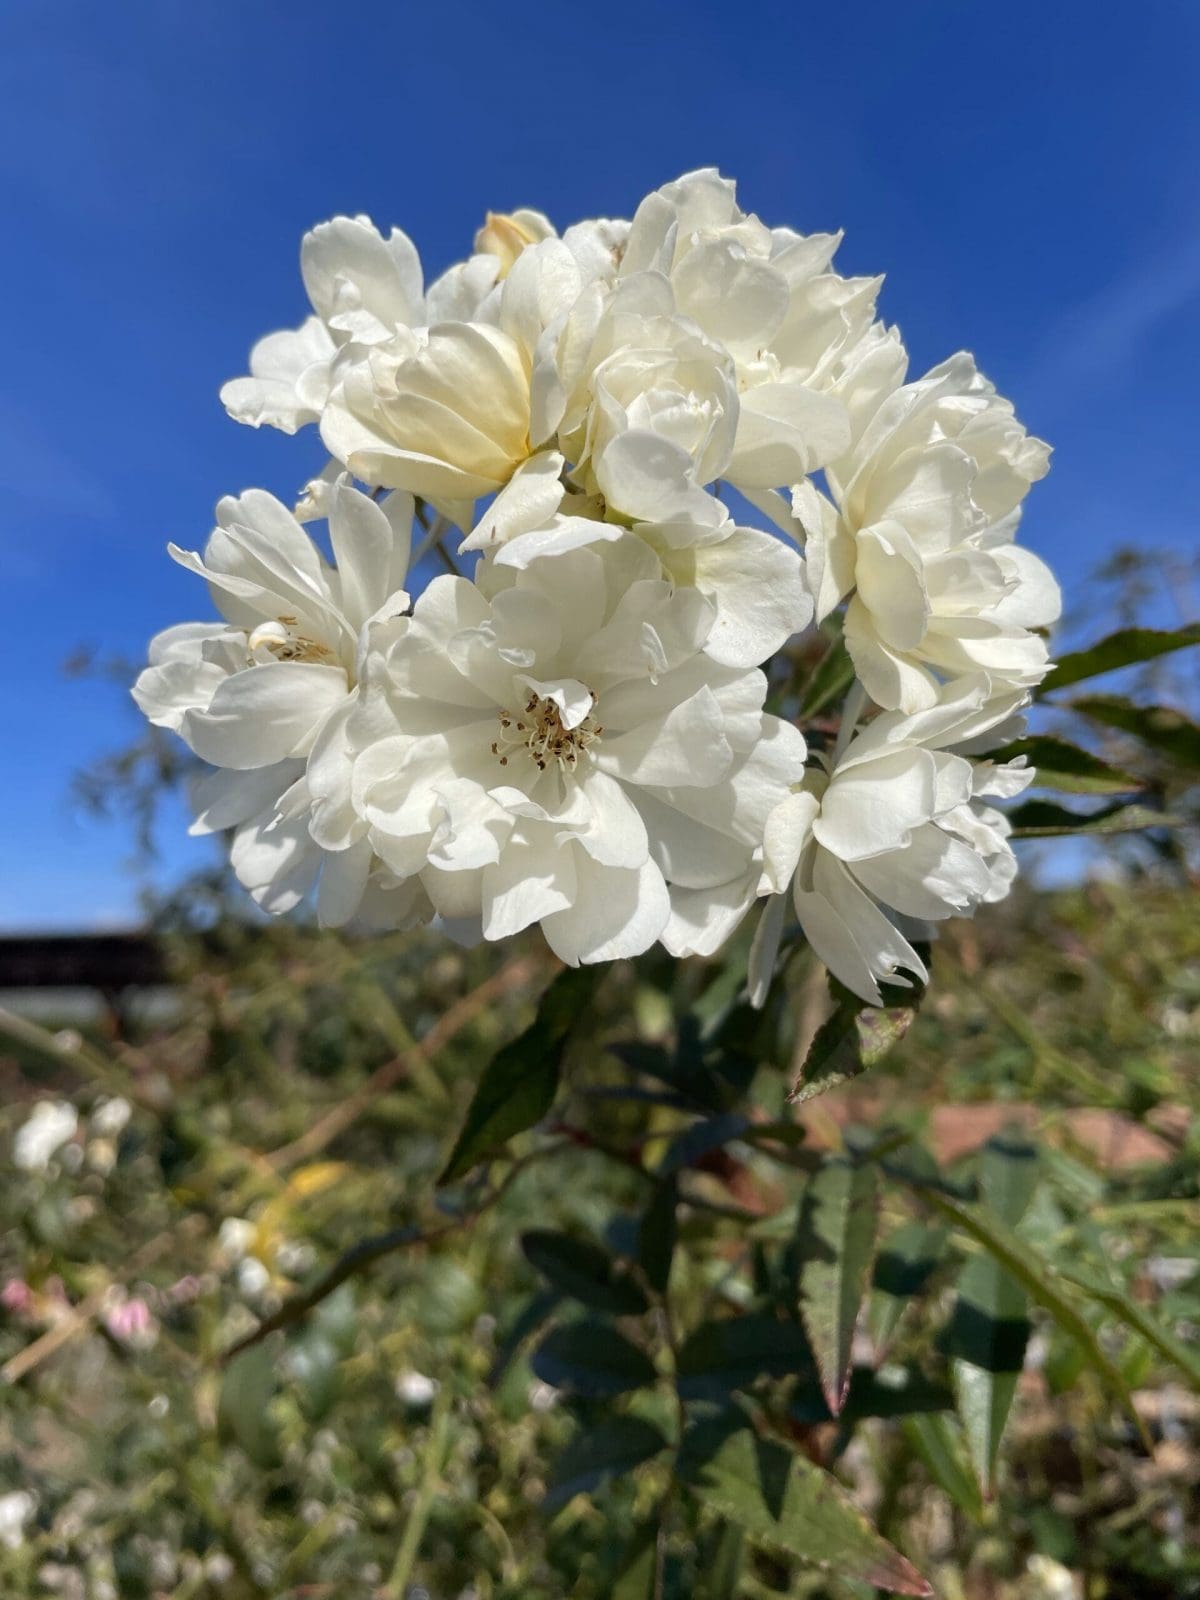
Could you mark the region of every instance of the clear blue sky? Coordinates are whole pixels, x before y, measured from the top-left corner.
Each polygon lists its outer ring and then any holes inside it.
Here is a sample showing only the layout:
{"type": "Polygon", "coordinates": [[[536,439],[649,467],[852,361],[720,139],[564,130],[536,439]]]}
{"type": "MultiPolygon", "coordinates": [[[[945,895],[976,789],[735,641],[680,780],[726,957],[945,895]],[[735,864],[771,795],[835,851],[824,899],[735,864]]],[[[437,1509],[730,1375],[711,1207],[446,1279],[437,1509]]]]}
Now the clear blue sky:
{"type": "MultiPolygon", "coordinates": [[[[92,925],[129,918],[137,888],[123,867],[127,838],[73,813],[66,794],[72,771],[132,733],[135,717],[111,688],[66,680],[61,663],[80,643],[137,656],[158,626],[207,613],[200,585],[167,562],[165,541],[202,545],[217,497],[256,483],[290,495],[320,447],[229,423],[216,400],[221,381],[242,371],[253,338],[304,314],[296,257],[301,231],[333,213],[363,211],[414,236],[431,273],[465,253],[484,210],[535,204],[562,226],[586,214],[628,215],[644,191],[709,162],[738,178],[744,205],[806,231],[845,227],[844,272],[888,272],[882,310],[904,330],[916,372],[965,345],[1057,451],[1050,478],[1032,494],[1025,535],[1072,583],[1118,540],[1192,544],[1200,495],[1196,372],[1200,367],[1200,7],[1191,0],[1144,0],[1139,4],[862,0],[855,5],[706,0],[611,0],[603,7],[377,3],[7,0],[0,23],[0,276],[5,332],[0,384],[4,663],[0,700],[6,768],[0,791],[0,924],[12,927],[92,925]]],[[[200,848],[173,837],[165,870],[200,860],[200,848]]]]}

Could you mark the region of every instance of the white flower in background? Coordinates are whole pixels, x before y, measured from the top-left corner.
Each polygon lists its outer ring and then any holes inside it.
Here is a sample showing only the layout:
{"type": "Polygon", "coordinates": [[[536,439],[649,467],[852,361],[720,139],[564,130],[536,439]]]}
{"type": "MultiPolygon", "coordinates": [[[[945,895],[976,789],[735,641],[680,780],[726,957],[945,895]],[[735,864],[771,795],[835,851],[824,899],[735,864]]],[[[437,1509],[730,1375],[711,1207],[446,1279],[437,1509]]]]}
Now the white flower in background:
{"type": "Polygon", "coordinates": [[[121,1096],[101,1099],[91,1112],[89,1119],[92,1133],[107,1138],[117,1138],[124,1129],[132,1116],[132,1109],[129,1102],[121,1096]]]}
{"type": "Polygon", "coordinates": [[[431,1405],[438,1391],[438,1382],[417,1370],[410,1370],[397,1375],[394,1386],[397,1397],[405,1406],[420,1409],[431,1405]]]}
{"type": "Polygon", "coordinates": [[[305,760],[326,718],[354,694],[371,624],[407,609],[406,581],[413,509],[411,498],[401,493],[378,504],[342,481],[331,492],[329,530],[336,566],[331,566],[285,506],[261,490],[224,500],[204,557],[170,546],[176,561],[205,578],[225,621],[182,624],[157,636],[150,646],[150,664],[135,683],[134,698],[152,722],[176,731],[197,755],[216,769],[195,785],[196,833],[234,829],[231,862],[240,880],[267,911],[290,910],[311,890],[320,873],[319,906],[329,919],[344,921],[360,902],[372,864],[366,848],[325,861],[309,835],[305,760]]]}
{"type": "Polygon", "coordinates": [[[247,1255],[256,1239],[258,1232],[257,1224],[247,1218],[228,1217],[222,1220],[218,1233],[217,1244],[218,1252],[226,1263],[235,1264],[247,1255]]]}
{"type": "Polygon", "coordinates": [[[1031,688],[1049,667],[1045,642],[1031,630],[1049,627],[1062,609],[1058,586],[1043,562],[1013,542],[1025,493],[1048,470],[1048,446],[1028,436],[1010,406],[977,371],[971,356],[962,353],[884,400],[850,454],[827,470],[836,508],[809,483],[796,488],[792,508],[805,533],[805,553],[820,620],[853,589],[844,634],[858,674],[873,701],[910,712],[936,703],[941,682],[983,671],[997,683],[1031,688]]]}
{"type": "Polygon", "coordinates": [[[34,1496],[26,1490],[14,1490],[0,1495],[0,1545],[10,1550],[17,1550],[25,1541],[25,1529],[37,1510],[34,1496]]]}
{"type": "Polygon", "coordinates": [[[332,722],[310,764],[314,790],[331,798],[314,813],[314,832],[327,849],[346,848],[366,839],[399,880],[417,877],[439,915],[496,941],[538,922],[555,953],[571,964],[638,954],[659,938],[675,953],[716,947],[756,895],[758,846],[766,816],[803,770],[804,742],[797,730],[761,712],[767,684],[760,673],[723,667],[702,652],[714,610],[698,591],[671,586],[646,544],[628,534],[615,541],[532,562],[526,569],[488,568],[487,589],[451,576],[434,579],[407,619],[393,625],[391,642],[358,703],[332,722]]]}
{"type": "Polygon", "coordinates": [[[972,680],[944,693],[936,707],[908,716],[885,712],[856,734],[826,770],[812,770],[769,818],[765,831],[763,888],[780,897],[766,909],[751,987],[760,999],[770,978],[789,889],[803,933],[828,969],[863,999],[881,1004],[879,981],[907,984],[904,972],[926,982],[926,967],[895,919],[920,924],[972,913],[978,904],[1004,898],[1016,871],[1006,819],[985,801],[1018,793],[1034,778],[1022,759],[998,767],[968,758],[976,748],[998,747],[1019,732],[1020,695],[993,699],[987,680],[972,680]]]}
{"type": "Polygon", "coordinates": [[[78,1113],[71,1103],[64,1101],[38,1101],[30,1115],[15,1135],[13,1149],[13,1161],[15,1166],[24,1171],[37,1172],[45,1171],[56,1151],[74,1137],[78,1127],[78,1113]]]}

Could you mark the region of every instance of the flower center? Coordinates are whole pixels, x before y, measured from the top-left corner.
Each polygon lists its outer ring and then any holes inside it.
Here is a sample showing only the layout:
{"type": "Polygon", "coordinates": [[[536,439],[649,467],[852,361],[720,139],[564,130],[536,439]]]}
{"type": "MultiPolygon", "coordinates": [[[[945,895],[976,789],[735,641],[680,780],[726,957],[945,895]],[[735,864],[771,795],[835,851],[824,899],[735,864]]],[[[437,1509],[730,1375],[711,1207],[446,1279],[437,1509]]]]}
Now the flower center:
{"type": "Polygon", "coordinates": [[[531,692],[521,711],[515,714],[507,709],[500,711],[500,737],[489,746],[502,767],[507,766],[512,756],[525,752],[540,771],[545,771],[551,762],[557,762],[560,771],[575,770],[580,757],[604,732],[590,711],[574,728],[564,728],[558,704],[531,692]]]}
{"type": "Polygon", "coordinates": [[[271,660],[319,663],[330,661],[335,654],[329,647],[299,632],[297,626],[297,619],[292,615],[261,623],[249,636],[248,645],[250,664],[261,664],[271,660]]]}

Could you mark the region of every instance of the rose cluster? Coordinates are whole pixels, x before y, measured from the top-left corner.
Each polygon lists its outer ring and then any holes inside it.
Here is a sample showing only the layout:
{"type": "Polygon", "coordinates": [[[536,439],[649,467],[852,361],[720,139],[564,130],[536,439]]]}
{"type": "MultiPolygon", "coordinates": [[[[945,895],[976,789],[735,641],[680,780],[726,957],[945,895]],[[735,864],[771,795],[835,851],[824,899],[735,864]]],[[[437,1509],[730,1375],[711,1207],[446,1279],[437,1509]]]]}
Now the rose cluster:
{"type": "Polygon", "coordinates": [[[182,624],[156,636],[134,696],[152,722],[175,730],[210,768],[196,786],[194,832],[230,832],[233,869],[261,908],[284,913],[313,893],[321,922],[395,928],[435,920],[455,937],[499,940],[535,924],[568,964],[638,955],[658,940],[673,954],[713,953],[764,895],[751,987],[763,992],[790,916],[833,972],[865,999],[879,1001],[879,982],[925,976],[914,942],[927,924],[1004,896],[1016,870],[1005,820],[992,802],[1027,785],[1029,769],[985,759],[1020,729],[1020,709],[1049,666],[1043,632],[1059,613],[1059,592],[1045,565],[1014,542],[1024,496],[1049,459],[965,353],[910,382],[902,339],[875,316],[880,279],[843,277],[830,266],[840,236],[799,234],[741,211],[731,181],[701,169],[647,196],[630,221],[592,220],[558,231],[537,211],[488,216],[471,256],[426,286],[414,244],[362,217],[333,219],[303,238],[300,268],[313,313],[296,329],[268,334],[221,396],[234,419],[291,432],[315,423],[331,460],[291,509],[259,489],[222,501],[204,556],[171,546],[173,558],[206,579],[222,620],[182,624]],[[795,635],[843,610],[842,633],[855,673],[835,742],[811,751],[794,719],[765,711],[770,662],[795,635]],[[471,570],[441,574],[409,598],[414,539],[471,570]]]}

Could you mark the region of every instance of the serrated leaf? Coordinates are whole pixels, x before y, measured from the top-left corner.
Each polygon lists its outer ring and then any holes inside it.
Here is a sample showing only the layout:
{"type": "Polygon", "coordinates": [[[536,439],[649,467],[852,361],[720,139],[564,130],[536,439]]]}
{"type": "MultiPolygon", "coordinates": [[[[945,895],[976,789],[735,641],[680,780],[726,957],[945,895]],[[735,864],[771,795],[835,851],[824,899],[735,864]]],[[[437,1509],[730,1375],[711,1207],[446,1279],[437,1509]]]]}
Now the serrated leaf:
{"type": "Polygon", "coordinates": [[[1071,701],[1068,708],[1108,727],[1133,736],[1173,762],[1194,771],[1200,770],[1200,728],[1179,710],[1166,706],[1136,704],[1124,697],[1113,695],[1092,695],[1071,701]]]}
{"type": "Polygon", "coordinates": [[[878,1188],[876,1167],[832,1159],[810,1178],[801,1205],[798,1230],[800,1313],[821,1374],[822,1387],[831,1413],[840,1412],[849,1380],[852,1348],[871,1271],[876,1236],[878,1188]]]}
{"type": "Polygon", "coordinates": [[[835,1001],[835,1009],[816,1034],[788,1098],[792,1103],[801,1104],[860,1075],[883,1059],[905,1035],[916,1017],[919,994],[913,990],[913,999],[905,1003],[881,1008],[867,1006],[836,980],[831,979],[830,989],[835,1001]]]}
{"type": "Polygon", "coordinates": [[[798,1325],[758,1313],[748,1314],[702,1323],[689,1334],[680,1347],[677,1364],[677,1388],[682,1398],[722,1400],[737,1389],[747,1388],[761,1378],[797,1377],[816,1386],[817,1376],[813,1355],[803,1331],[798,1325]]]}
{"type": "Polygon", "coordinates": [[[934,1592],[913,1566],[871,1527],[839,1482],[809,1460],[757,1435],[746,1419],[717,1418],[695,1424],[686,1431],[678,1459],[678,1474],[703,1503],[739,1527],[753,1543],[840,1577],[859,1580],[894,1593],[927,1597],[934,1592]]]}
{"type": "Polygon", "coordinates": [[[666,1448],[668,1441],[657,1427],[641,1418],[630,1416],[608,1416],[580,1429],[557,1458],[551,1474],[543,1505],[547,1511],[555,1511],[579,1493],[589,1493],[615,1477],[631,1471],[666,1448]]]}
{"type": "Polygon", "coordinates": [[[944,1190],[906,1178],[935,1210],[983,1247],[1053,1318],[1060,1327],[1078,1342],[1087,1360],[1126,1407],[1147,1444],[1145,1433],[1122,1375],[1105,1354],[1075,1300],[1073,1291],[1028,1244],[998,1219],[948,1195],[944,1190]]]}
{"type": "MultiPolygon", "coordinates": [[[[948,1410],[954,1406],[954,1396],[946,1385],[928,1378],[916,1368],[885,1366],[878,1371],[862,1366],[852,1368],[847,1395],[839,1415],[844,1424],[872,1417],[890,1418],[948,1410]]],[[[818,1388],[795,1393],[789,1402],[789,1415],[796,1421],[810,1426],[834,1419],[818,1388]]]]}
{"type": "Polygon", "coordinates": [[[531,1358],[531,1367],[538,1378],[556,1388],[565,1389],[589,1398],[608,1398],[654,1383],[657,1372],[649,1357],[609,1323],[592,1318],[555,1327],[539,1345],[531,1358]]]}
{"type": "Polygon", "coordinates": [[[933,1480],[966,1515],[978,1523],[982,1519],[983,1503],[978,1483],[966,1459],[960,1438],[951,1418],[939,1413],[908,1417],[902,1420],[900,1427],[910,1447],[923,1463],[933,1480]]]}
{"type": "Polygon", "coordinates": [[[554,1289],[594,1309],[617,1315],[635,1315],[647,1310],[646,1296],[636,1282],[619,1271],[611,1256],[597,1244],[554,1230],[530,1230],[521,1236],[521,1247],[528,1261],[554,1289]]]}
{"type": "Polygon", "coordinates": [[[1024,803],[1008,813],[1015,838],[1032,838],[1077,835],[1103,836],[1178,825],[1178,818],[1142,805],[1117,802],[1090,812],[1077,812],[1050,802],[1036,799],[1024,803]]]}
{"type": "Polygon", "coordinates": [[[1118,630],[1091,647],[1064,655],[1045,677],[1038,692],[1038,696],[1102,674],[1147,661],[1200,642],[1200,624],[1190,624],[1178,630],[1157,630],[1135,627],[1118,630]]]}
{"type": "Polygon", "coordinates": [[[497,1051],[483,1071],[449,1161],[438,1181],[443,1184],[463,1176],[473,1165],[543,1118],[554,1102],[563,1052],[572,1028],[584,1014],[600,975],[597,967],[582,967],[562,971],[543,994],[534,1023],[517,1039],[497,1051]]]}
{"type": "Polygon", "coordinates": [[[873,1273],[873,1289],[869,1301],[868,1320],[873,1340],[878,1350],[886,1349],[905,1311],[922,1291],[941,1259],[947,1235],[945,1229],[914,1221],[903,1224],[889,1235],[878,1250],[873,1273]]]}
{"type": "MultiPolygon", "coordinates": [[[[944,1342],[951,1359],[951,1372],[959,1415],[965,1431],[974,1469],[985,1496],[993,1496],[999,1447],[1017,1389],[1030,1332],[1026,1292],[1004,1267],[988,1254],[969,1259],[958,1277],[956,1302],[944,1342]]],[[[1006,1133],[989,1139],[978,1160],[980,1193],[987,1210],[1009,1228],[1015,1228],[1027,1209],[1036,1186],[1039,1169],[1038,1150],[1018,1134],[1006,1133]]]]}
{"type": "Polygon", "coordinates": [[[1127,793],[1146,787],[1143,779],[1116,768],[1090,753],[1054,736],[1042,735],[1023,738],[991,753],[988,759],[1006,763],[1024,755],[1036,772],[1035,786],[1070,793],[1101,795],[1127,793]]]}

